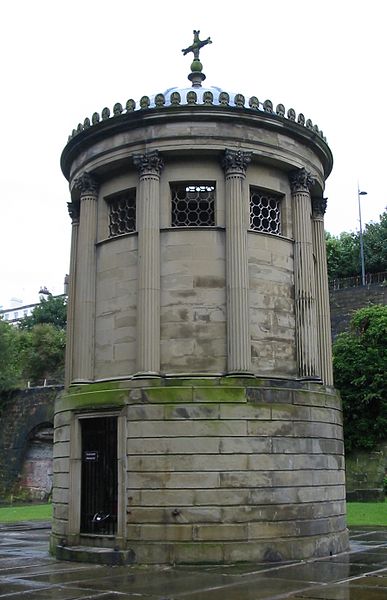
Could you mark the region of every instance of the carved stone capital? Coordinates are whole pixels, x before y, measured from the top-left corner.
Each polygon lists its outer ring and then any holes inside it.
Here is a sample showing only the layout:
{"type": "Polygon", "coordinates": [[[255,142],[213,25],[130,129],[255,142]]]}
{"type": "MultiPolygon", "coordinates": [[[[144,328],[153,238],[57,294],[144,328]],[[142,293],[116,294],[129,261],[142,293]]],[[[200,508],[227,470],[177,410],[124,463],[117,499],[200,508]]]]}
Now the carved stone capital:
{"type": "Polygon", "coordinates": [[[164,166],[164,162],[159,155],[159,152],[156,150],[140,155],[134,155],[133,160],[134,164],[137,169],[139,173],[140,177],[146,175],[153,175],[159,177],[164,166]]]}
{"type": "Polygon", "coordinates": [[[67,203],[68,211],[73,224],[79,222],[80,212],[80,203],[76,201],[72,201],[67,203]]]}
{"type": "Polygon", "coordinates": [[[96,179],[88,172],[84,172],[83,174],[74,181],[75,188],[80,191],[81,196],[91,195],[96,196],[98,193],[99,185],[96,179]]]}
{"type": "Polygon", "coordinates": [[[303,192],[309,192],[314,183],[314,179],[311,175],[305,168],[301,168],[293,171],[289,173],[289,178],[291,189],[292,194],[303,192]]]}
{"type": "Polygon", "coordinates": [[[313,197],[312,200],[312,205],[313,217],[318,218],[323,218],[326,211],[327,205],[327,198],[313,197]]]}
{"type": "Polygon", "coordinates": [[[246,152],[239,150],[234,150],[226,149],[222,161],[222,166],[226,175],[234,172],[239,173],[245,175],[248,165],[251,161],[251,152],[246,152]]]}

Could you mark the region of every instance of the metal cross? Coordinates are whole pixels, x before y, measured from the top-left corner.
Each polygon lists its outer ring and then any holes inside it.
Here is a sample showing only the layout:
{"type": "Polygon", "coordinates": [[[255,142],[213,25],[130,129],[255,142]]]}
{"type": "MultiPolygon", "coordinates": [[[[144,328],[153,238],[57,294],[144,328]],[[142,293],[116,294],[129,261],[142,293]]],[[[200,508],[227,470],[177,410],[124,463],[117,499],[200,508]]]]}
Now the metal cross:
{"type": "Polygon", "coordinates": [[[212,43],[212,42],[209,36],[206,40],[200,40],[199,38],[200,30],[195,30],[193,31],[194,35],[194,40],[192,45],[182,50],[184,56],[190,52],[193,52],[194,56],[194,60],[199,60],[199,53],[201,48],[206,45],[212,43]]]}

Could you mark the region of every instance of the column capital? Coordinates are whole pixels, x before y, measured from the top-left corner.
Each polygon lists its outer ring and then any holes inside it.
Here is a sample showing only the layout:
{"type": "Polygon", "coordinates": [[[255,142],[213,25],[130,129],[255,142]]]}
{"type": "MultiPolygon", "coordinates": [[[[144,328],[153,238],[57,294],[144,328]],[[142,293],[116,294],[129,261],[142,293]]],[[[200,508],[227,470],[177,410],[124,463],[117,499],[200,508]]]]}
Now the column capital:
{"type": "Polygon", "coordinates": [[[67,203],[68,211],[73,224],[79,222],[80,212],[80,203],[76,201],[72,201],[67,203]]]}
{"type": "Polygon", "coordinates": [[[308,172],[305,168],[301,168],[290,172],[289,174],[289,178],[291,189],[292,194],[303,192],[309,192],[315,181],[310,172],[308,172]]]}
{"type": "Polygon", "coordinates": [[[158,149],[150,152],[142,154],[138,154],[133,156],[133,162],[139,173],[140,177],[151,175],[159,177],[164,166],[164,162],[160,156],[158,149]]]}
{"type": "Polygon", "coordinates": [[[99,184],[94,176],[87,172],[84,172],[82,175],[75,179],[74,184],[75,188],[80,191],[81,196],[97,196],[99,188],[99,184]]]}
{"type": "Polygon", "coordinates": [[[314,218],[318,218],[323,219],[326,211],[327,205],[327,198],[313,197],[312,200],[312,214],[314,218]]]}
{"type": "Polygon", "coordinates": [[[232,174],[239,174],[244,176],[246,174],[247,166],[251,161],[251,157],[252,153],[239,150],[234,150],[226,149],[222,161],[222,166],[224,170],[226,176],[232,174]]]}

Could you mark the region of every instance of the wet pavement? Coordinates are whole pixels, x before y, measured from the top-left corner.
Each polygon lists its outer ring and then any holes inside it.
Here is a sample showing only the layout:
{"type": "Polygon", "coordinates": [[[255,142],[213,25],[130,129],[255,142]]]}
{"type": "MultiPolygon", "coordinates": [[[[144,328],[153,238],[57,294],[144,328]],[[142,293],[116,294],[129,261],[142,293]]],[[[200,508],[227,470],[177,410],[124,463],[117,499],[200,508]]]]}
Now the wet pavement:
{"type": "Polygon", "coordinates": [[[43,523],[26,523],[13,525],[0,525],[0,600],[68,600],[86,599],[112,600],[260,600],[387,600],[387,528],[359,528],[351,530],[351,552],[323,559],[275,564],[265,563],[219,566],[142,567],[138,566],[114,567],[57,561],[49,556],[47,549],[48,545],[49,527],[43,523]]]}

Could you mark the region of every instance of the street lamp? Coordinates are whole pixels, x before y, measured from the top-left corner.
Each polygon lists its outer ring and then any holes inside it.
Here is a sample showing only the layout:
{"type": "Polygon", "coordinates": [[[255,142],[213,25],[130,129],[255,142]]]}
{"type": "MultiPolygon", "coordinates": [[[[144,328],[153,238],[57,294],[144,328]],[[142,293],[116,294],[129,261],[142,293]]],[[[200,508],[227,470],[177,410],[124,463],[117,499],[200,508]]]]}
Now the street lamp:
{"type": "Polygon", "coordinates": [[[360,196],[367,195],[367,191],[360,191],[360,189],[358,186],[358,197],[359,219],[359,225],[360,253],[361,265],[362,285],[364,286],[366,285],[365,274],[365,267],[364,252],[363,235],[362,226],[361,213],[361,209],[360,196]]]}

